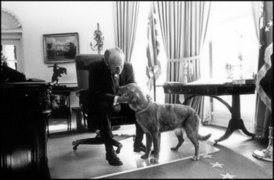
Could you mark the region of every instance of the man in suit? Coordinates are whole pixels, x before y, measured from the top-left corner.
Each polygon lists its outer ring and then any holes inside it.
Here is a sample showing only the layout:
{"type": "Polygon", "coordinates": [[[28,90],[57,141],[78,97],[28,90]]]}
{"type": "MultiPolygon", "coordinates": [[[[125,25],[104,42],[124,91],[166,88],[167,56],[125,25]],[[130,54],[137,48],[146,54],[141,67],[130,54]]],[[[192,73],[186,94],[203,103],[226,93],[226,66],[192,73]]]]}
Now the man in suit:
{"type": "Polygon", "coordinates": [[[114,165],[114,166],[123,164],[118,157],[112,146],[112,140],[113,136],[111,127],[110,116],[112,112],[127,111],[131,121],[136,124],[136,136],[134,144],[134,151],[136,152],[145,151],[145,147],[142,143],[143,135],[144,133],[140,126],[137,123],[135,119],[135,112],[129,108],[124,106],[126,104],[119,104],[124,102],[124,97],[117,94],[119,86],[122,86],[131,83],[135,82],[135,79],[132,64],[125,62],[125,56],[121,49],[117,48],[113,48],[105,51],[104,57],[103,61],[98,61],[92,64],[89,68],[89,82],[90,86],[89,88],[91,108],[94,113],[96,113],[96,122],[100,131],[100,135],[104,141],[106,152],[106,159],[110,165],[114,165]]]}

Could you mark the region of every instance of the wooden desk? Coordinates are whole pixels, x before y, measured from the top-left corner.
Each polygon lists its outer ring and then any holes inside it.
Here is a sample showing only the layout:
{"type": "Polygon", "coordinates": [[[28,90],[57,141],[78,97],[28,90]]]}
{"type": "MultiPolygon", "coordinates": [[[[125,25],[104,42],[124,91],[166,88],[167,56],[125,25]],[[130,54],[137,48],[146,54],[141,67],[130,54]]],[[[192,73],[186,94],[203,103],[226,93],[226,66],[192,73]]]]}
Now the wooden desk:
{"type": "Polygon", "coordinates": [[[22,82],[18,83],[13,83],[1,84],[1,112],[0,114],[1,122],[1,176],[10,179],[50,179],[50,175],[48,167],[47,150],[46,123],[48,117],[50,113],[50,87],[47,83],[39,82],[22,82]]]}
{"type": "MultiPolygon", "coordinates": [[[[71,105],[70,98],[71,92],[77,90],[77,87],[72,87],[64,85],[53,85],[52,88],[52,95],[55,96],[59,96],[59,107],[55,109],[52,110],[52,118],[67,118],[67,125],[68,131],[71,131],[72,127],[71,129],[71,105]]],[[[48,133],[49,135],[49,132],[48,133]]]]}
{"type": "Polygon", "coordinates": [[[228,138],[232,134],[234,130],[238,129],[242,130],[245,134],[254,138],[254,134],[247,131],[241,118],[240,107],[240,94],[253,94],[255,91],[255,85],[252,81],[245,84],[220,83],[212,83],[208,84],[201,82],[195,82],[187,84],[184,84],[176,82],[168,82],[163,85],[164,93],[175,94],[190,94],[191,96],[186,99],[183,104],[186,104],[188,100],[196,96],[209,96],[214,98],[218,100],[222,103],[227,107],[231,114],[231,120],[230,120],[226,131],[224,135],[215,141],[215,144],[228,138]],[[222,95],[232,95],[232,107],[226,102],[218,96],[222,95]]]}

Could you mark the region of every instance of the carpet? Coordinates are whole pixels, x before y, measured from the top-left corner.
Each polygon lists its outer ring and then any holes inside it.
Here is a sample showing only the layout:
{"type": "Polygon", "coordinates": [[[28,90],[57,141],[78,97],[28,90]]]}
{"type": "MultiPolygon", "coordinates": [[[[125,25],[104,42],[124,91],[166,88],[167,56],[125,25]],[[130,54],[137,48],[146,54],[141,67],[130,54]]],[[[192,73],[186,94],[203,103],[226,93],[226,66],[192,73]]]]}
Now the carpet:
{"type": "MultiPolygon", "coordinates": [[[[159,164],[154,165],[150,164],[149,159],[144,160],[139,157],[144,154],[133,152],[133,137],[122,132],[124,138],[120,138],[120,142],[123,144],[123,148],[118,156],[124,164],[121,166],[110,166],[105,159],[105,150],[104,145],[83,145],[78,147],[77,151],[73,151],[71,143],[74,139],[85,138],[91,134],[84,134],[66,137],[56,138],[50,139],[48,142],[48,161],[51,178],[55,179],[60,178],[79,178],[83,179],[90,178],[105,178],[117,175],[121,173],[133,172],[139,170],[151,169],[155,167],[160,167],[166,164],[172,163],[183,160],[183,159],[188,161],[194,153],[194,148],[191,142],[186,138],[184,143],[178,151],[173,153],[169,148],[177,144],[177,139],[173,132],[168,132],[162,133],[162,139],[160,156],[159,160],[159,164]]],[[[212,146],[210,142],[204,142],[200,141],[200,155],[210,154],[219,151],[217,147],[212,146]]]]}
{"type": "Polygon", "coordinates": [[[178,161],[171,163],[162,165],[157,167],[153,167],[130,172],[126,173],[122,173],[106,177],[113,179],[117,178],[121,179],[128,178],[126,179],[134,178],[138,179],[151,178],[159,178],[163,179],[174,178],[190,179],[188,178],[205,179],[273,179],[273,177],[270,177],[264,169],[245,157],[240,155],[229,149],[225,148],[221,148],[218,152],[201,156],[199,161],[193,161],[188,158],[184,158],[178,161]]]}

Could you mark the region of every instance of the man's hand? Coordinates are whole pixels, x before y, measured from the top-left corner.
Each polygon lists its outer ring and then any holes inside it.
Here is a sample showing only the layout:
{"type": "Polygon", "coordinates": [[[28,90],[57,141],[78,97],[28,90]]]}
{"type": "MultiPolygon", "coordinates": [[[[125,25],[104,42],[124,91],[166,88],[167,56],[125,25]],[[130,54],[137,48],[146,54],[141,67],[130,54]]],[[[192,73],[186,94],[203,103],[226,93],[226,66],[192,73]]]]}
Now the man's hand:
{"type": "Polygon", "coordinates": [[[124,94],[120,96],[119,96],[117,100],[117,103],[127,103],[128,101],[128,97],[124,94]]]}

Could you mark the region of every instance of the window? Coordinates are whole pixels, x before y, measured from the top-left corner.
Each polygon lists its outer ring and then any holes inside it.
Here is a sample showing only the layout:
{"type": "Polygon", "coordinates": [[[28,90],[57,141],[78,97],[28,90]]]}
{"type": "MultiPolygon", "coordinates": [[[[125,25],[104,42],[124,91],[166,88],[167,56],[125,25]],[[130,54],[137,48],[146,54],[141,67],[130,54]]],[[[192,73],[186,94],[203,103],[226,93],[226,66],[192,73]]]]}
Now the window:
{"type": "MultiPolygon", "coordinates": [[[[258,46],[251,8],[251,2],[213,2],[212,4],[209,28],[208,47],[206,56],[210,57],[208,64],[210,77],[217,80],[230,81],[234,79],[252,79],[254,74],[257,72],[258,56],[258,46]]],[[[254,131],[253,122],[254,124],[255,110],[255,94],[250,95],[241,95],[241,115],[247,130],[254,131]]],[[[211,124],[227,126],[228,122],[230,119],[230,114],[226,108],[221,103],[216,100],[213,100],[213,104],[211,124]]],[[[231,105],[231,96],[219,96],[222,98],[231,105]]]]}
{"type": "Polygon", "coordinates": [[[6,59],[8,66],[16,70],[24,73],[24,64],[22,56],[22,47],[21,43],[22,35],[22,26],[15,14],[14,15],[11,11],[2,8],[1,11],[1,21],[2,19],[1,26],[1,44],[2,48],[1,52],[6,59]]]}
{"type": "MultiPolygon", "coordinates": [[[[209,21],[207,38],[202,52],[201,59],[201,74],[202,78],[206,78],[210,77],[218,80],[229,81],[240,78],[251,79],[257,71],[258,55],[258,44],[252,15],[251,2],[212,2],[211,12],[209,21]]],[[[137,83],[145,89],[147,89],[146,82],[147,78],[146,74],[147,56],[146,58],[147,34],[148,13],[151,7],[151,2],[140,2],[140,9],[135,42],[132,58],[137,83]]],[[[255,94],[250,95],[241,95],[241,115],[246,127],[250,132],[254,131],[255,101],[255,94]]],[[[231,115],[227,108],[217,100],[214,100],[210,107],[208,104],[204,108],[214,107],[210,111],[211,115],[209,116],[211,124],[226,126],[231,117],[231,115]]],[[[167,61],[162,39],[160,41],[160,53],[159,57],[161,61],[162,69],[161,75],[156,84],[160,84],[166,81],[166,63],[167,61]]],[[[158,87],[156,92],[156,101],[162,103],[164,102],[164,95],[162,87],[158,87]]],[[[231,105],[231,96],[219,96],[222,98],[231,105]]],[[[204,102],[210,102],[208,97],[204,97],[208,99],[204,102]]],[[[153,95],[153,91],[150,91],[150,95],[153,95]]]]}
{"type": "Polygon", "coordinates": [[[16,46],[14,45],[3,45],[2,47],[3,55],[6,59],[7,65],[13,69],[17,70],[17,66],[16,53],[16,46]]]}
{"type": "MultiPolygon", "coordinates": [[[[140,2],[140,5],[138,23],[136,32],[136,36],[135,43],[132,55],[132,62],[134,69],[135,75],[135,79],[141,88],[153,98],[153,89],[149,91],[147,83],[148,78],[146,74],[147,58],[146,53],[146,49],[148,44],[147,33],[149,18],[148,20],[149,14],[149,13],[152,7],[152,3],[150,2],[140,2]]],[[[156,85],[159,85],[166,81],[166,66],[167,60],[164,48],[159,25],[159,20],[157,20],[156,28],[157,28],[159,35],[157,36],[160,48],[160,51],[158,57],[159,62],[160,60],[161,68],[161,73],[160,77],[156,80],[156,85]]],[[[156,87],[156,101],[160,103],[164,103],[164,92],[162,87],[156,87]]],[[[156,18],[158,18],[157,15],[156,18]]]]}
{"type": "Polygon", "coordinates": [[[227,3],[219,2],[212,2],[212,13],[210,18],[211,24],[210,40],[212,44],[212,74],[213,78],[235,79],[244,78],[252,78],[253,73],[257,72],[258,50],[255,28],[252,17],[251,6],[251,2],[231,2],[227,3]],[[227,67],[231,67],[231,72],[227,71],[230,69],[227,67]]]}

